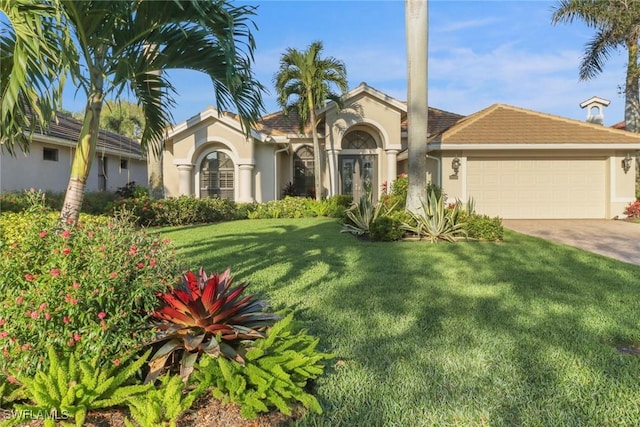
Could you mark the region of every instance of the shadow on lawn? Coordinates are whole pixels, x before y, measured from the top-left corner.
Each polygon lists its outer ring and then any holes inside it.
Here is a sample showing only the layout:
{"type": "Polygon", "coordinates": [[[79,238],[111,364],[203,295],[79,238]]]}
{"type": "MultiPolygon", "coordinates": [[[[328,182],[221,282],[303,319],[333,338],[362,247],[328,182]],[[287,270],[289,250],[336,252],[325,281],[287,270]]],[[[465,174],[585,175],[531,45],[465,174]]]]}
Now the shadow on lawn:
{"type": "MultiPolygon", "coordinates": [[[[507,233],[505,243],[467,243],[430,245],[423,242],[380,243],[363,242],[341,233],[334,221],[302,220],[294,224],[267,220],[221,227],[222,234],[190,240],[179,249],[181,256],[193,263],[188,267],[220,270],[230,265],[237,278],[251,281],[250,292],[265,292],[278,308],[295,306],[299,318],[321,341],[322,349],[337,352],[341,363],[334,367],[330,378],[320,378],[319,394],[326,412],[322,415],[310,415],[300,422],[310,425],[422,425],[426,423],[470,425],[528,425],[609,425],[611,416],[624,425],[640,420],[640,410],[633,402],[640,400],[639,359],[618,355],[613,346],[620,337],[639,338],[637,316],[640,309],[640,291],[635,281],[640,269],[530,237],[507,233]]],[[[199,232],[189,228],[178,233],[199,232]]]]}

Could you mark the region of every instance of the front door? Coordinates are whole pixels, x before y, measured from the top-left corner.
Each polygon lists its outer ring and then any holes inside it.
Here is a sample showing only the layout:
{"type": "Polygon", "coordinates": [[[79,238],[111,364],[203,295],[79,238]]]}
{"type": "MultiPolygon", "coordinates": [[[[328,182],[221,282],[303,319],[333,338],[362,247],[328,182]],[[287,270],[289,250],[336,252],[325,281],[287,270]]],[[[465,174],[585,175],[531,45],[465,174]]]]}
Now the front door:
{"type": "Polygon", "coordinates": [[[373,188],[376,182],[376,155],[344,155],[339,158],[341,194],[353,196],[354,201],[358,201],[360,197],[368,192],[372,192],[374,201],[377,200],[377,191],[373,188]]]}

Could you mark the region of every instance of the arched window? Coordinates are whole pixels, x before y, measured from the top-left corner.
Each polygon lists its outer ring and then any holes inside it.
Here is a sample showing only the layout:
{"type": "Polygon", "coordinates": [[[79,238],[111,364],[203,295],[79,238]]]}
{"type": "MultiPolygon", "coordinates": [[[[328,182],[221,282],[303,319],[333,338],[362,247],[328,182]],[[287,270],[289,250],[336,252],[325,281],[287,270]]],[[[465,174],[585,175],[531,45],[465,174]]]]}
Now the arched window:
{"type": "Polygon", "coordinates": [[[314,160],[314,153],[312,148],[307,146],[303,146],[294,153],[294,178],[293,182],[295,194],[302,196],[313,196],[315,189],[314,160]]]}
{"type": "Polygon", "coordinates": [[[208,154],[202,161],[200,167],[200,197],[217,197],[230,200],[234,200],[234,165],[231,159],[224,153],[219,151],[215,151],[208,154]]]}
{"type": "Polygon", "coordinates": [[[378,147],[373,137],[366,132],[357,130],[350,132],[344,136],[342,143],[342,149],[374,149],[378,147]]]}

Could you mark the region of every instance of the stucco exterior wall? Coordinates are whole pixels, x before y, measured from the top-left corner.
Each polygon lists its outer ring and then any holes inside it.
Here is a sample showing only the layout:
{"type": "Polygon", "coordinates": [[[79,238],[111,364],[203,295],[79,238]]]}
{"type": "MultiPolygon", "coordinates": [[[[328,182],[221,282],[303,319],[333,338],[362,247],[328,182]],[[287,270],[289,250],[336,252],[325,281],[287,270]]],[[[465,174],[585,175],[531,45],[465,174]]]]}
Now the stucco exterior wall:
{"type": "MultiPolygon", "coordinates": [[[[14,158],[4,151],[0,156],[0,191],[19,191],[31,188],[60,193],[65,192],[68,184],[73,156],[75,150],[69,146],[63,146],[34,140],[28,155],[19,152],[14,158]],[[43,151],[44,147],[57,150],[58,154],[58,161],[43,160],[43,151]]],[[[120,160],[127,158],[108,153],[103,154],[107,159],[107,191],[115,191],[119,187],[125,186],[129,181],[135,181],[138,185],[147,186],[147,169],[146,160],[128,159],[128,169],[120,169],[120,160]]],[[[100,160],[102,153],[97,153],[92,164],[85,191],[100,191],[99,182],[100,160]]]]}

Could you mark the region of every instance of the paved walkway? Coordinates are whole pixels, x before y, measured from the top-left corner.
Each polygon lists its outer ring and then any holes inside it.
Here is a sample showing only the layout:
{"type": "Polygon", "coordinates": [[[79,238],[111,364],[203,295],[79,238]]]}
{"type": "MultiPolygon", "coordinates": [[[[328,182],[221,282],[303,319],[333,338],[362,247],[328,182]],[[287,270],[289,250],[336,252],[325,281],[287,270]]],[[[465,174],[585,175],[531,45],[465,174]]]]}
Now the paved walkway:
{"type": "Polygon", "coordinates": [[[640,224],[614,220],[592,220],[503,220],[504,227],[520,233],[534,236],[586,250],[625,262],[640,265],[640,224]]]}

